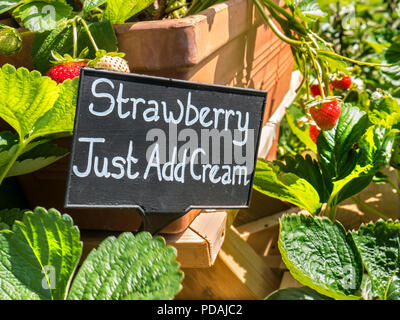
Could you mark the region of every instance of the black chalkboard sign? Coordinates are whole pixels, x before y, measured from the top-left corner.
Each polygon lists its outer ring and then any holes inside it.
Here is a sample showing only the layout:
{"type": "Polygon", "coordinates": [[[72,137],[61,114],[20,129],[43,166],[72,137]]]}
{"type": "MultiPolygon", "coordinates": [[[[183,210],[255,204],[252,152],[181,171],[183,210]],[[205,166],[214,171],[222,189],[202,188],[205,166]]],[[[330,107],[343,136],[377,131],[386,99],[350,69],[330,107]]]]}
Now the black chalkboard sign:
{"type": "Polygon", "coordinates": [[[263,91],[213,85],[156,77],[115,72],[82,67],[65,204],[65,207],[138,208],[144,215],[174,213],[183,214],[193,208],[246,208],[249,204],[259,139],[267,93],[263,91]]]}

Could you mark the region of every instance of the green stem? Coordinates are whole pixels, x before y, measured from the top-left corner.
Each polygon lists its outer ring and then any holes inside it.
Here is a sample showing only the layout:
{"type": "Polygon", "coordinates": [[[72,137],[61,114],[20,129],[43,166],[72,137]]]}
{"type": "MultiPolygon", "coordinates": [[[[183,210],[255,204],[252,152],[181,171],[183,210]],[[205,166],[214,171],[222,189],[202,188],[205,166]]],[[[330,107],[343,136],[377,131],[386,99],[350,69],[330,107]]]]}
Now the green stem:
{"type": "Polygon", "coordinates": [[[77,42],[78,42],[77,38],[77,34],[76,21],[74,20],[72,21],[73,33],[73,58],[75,59],[77,56],[77,42]]]}
{"type": "Polygon", "coordinates": [[[258,0],[253,0],[259,11],[268,25],[277,36],[283,41],[291,45],[296,46],[301,46],[303,42],[296,40],[292,39],[281,33],[280,31],[265,11],[264,8],[258,0]]]}
{"type": "Polygon", "coordinates": [[[307,49],[308,49],[312,64],[316,73],[316,75],[317,79],[321,94],[322,99],[325,100],[326,98],[323,86],[322,75],[322,69],[321,67],[314,57],[314,53],[309,45],[307,45],[307,49]]]}
{"type": "Polygon", "coordinates": [[[381,218],[385,220],[388,220],[389,218],[374,208],[371,207],[366,204],[357,198],[357,197],[354,196],[350,198],[360,207],[364,210],[365,210],[370,213],[374,214],[381,218]]]}
{"type": "Polygon", "coordinates": [[[334,221],[336,216],[337,207],[336,203],[334,206],[330,207],[329,219],[332,221],[334,221]]]}
{"type": "Polygon", "coordinates": [[[367,62],[360,61],[349,58],[330,51],[322,50],[318,50],[318,53],[329,55],[334,57],[338,58],[351,62],[355,64],[368,66],[375,67],[390,67],[395,66],[400,64],[400,61],[393,64],[382,64],[367,62]]]}
{"type": "Polygon", "coordinates": [[[0,184],[1,186],[2,182],[6,177],[8,173],[14,164],[17,159],[21,154],[27,144],[26,142],[21,142],[23,143],[20,143],[18,148],[16,152],[13,156],[9,161],[6,166],[5,166],[0,174],[0,184]]]}
{"type": "Polygon", "coordinates": [[[265,5],[270,12],[279,23],[286,18],[285,22],[289,24],[296,32],[304,36],[308,35],[308,29],[305,29],[303,25],[296,20],[295,17],[288,13],[288,12],[273,1],[269,0],[263,0],[264,5],[265,5]],[[276,15],[278,17],[280,13],[284,18],[277,19],[276,15]]]}
{"type": "Polygon", "coordinates": [[[99,50],[90,31],[88,26],[85,21],[85,20],[80,17],[78,17],[78,22],[80,22],[82,24],[86,31],[91,42],[93,47],[96,52],[99,51],[99,50]]]}

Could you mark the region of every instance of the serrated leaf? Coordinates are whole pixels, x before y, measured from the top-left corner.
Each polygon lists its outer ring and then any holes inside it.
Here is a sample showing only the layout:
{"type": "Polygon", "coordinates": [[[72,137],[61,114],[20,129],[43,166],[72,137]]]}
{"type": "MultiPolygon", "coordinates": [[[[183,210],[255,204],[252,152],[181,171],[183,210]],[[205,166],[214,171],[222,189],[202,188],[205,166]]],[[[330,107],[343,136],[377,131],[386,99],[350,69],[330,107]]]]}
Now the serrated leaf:
{"type": "Polygon", "coordinates": [[[0,223],[3,223],[7,225],[8,227],[8,229],[12,227],[15,221],[18,220],[18,221],[22,220],[23,216],[26,211],[27,210],[22,210],[18,208],[14,208],[10,209],[6,209],[0,210],[0,223]]]}
{"type": "Polygon", "coordinates": [[[184,274],[179,270],[179,264],[175,261],[176,255],[176,249],[165,245],[165,240],[159,236],[153,238],[148,232],[141,232],[135,236],[131,233],[122,233],[118,238],[110,237],[103,241],[97,249],[92,250],[77,274],[70,291],[68,298],[72,300],[111,300],[134,299],[172,299],[181,288],[181,282],[184,274]]]}
{"type": "Polygon", "coordinates": [[[39,207],[32,212],[27,212],[21,221],[15,221],[12,230],[4,230],[0,232],[0,272],[1,276],[0,289],[0,299],[24,300],[43,299],[64,299],[74,271],[79,261],[82,250],[82,244],[79,240],[79,230],[74,226],[71,218],[67,215],[61,215],[55,208],[48,211],[39,207]]]}
{"type": "Polygon", "coordinates": [[[389,128],[392,127],[400,129],[400,105],[398,101],[392,97],[387,95],[383,95],[376,99],[371,99],[371,103],[369,109],[369,117],[372,123],[380,125],[384,125],[389,128]]]}
{"type": "Polygon", "coordinates": [[[42,117],[46,112],[52,108],[58,97],[59,89],[56,83],[47,77],[42,77],[40,73],[36,71],[29,72],[25,67],[16,69],[12,66],[7,64],[1,67],[0,72],[0,117],[13,127],[17,132],[22,143],[32,133],[34,126],[38,119],[42,117]]]}
{"type": "Polygon", "coordinates": [[[355,143],[357,143],[370,125],[366,112],[362,111],[357,107],[354,107],[348,104],[344,104],[342,107],[342,111],[336,127],[328,131],[322,131],[318,137],[317,144],[318,152],[321,166],[327,178],[333,180],[341,179],[350,173],[354,168],[356,164],[356,152],[353,147],[355,143]]]}
{"type": "Polygon", "coordinates": [[[277,290],[271,293],[265,300],[332,300],[332,299],[326,296],[320,294],[316,291],[308,287],[301,287],[299,288],[286,288],[277,290]]]}
{"type": "Polygon", "coordinates": [[[302,0],[298,5],[297,7],[301,14],[309,18],[313,19],[325,17],[327,14],[320,9],[319,5],[317,0],[302,0]]]}
{"type": "Polygon", "coordinates": [[[392,149],[396,135],[396,132],[383,126],[371,126],[360,141],[359,146],[359,151],[356,158],[356,165],[350,174],[343,179],[335,181],[332,193],[338,203],[356,194],[366,188],[373,179],[375,174],[389,163],[392,155],[392,149]]]}
{"type": "Polygon", "coordinates": [[[309,182],[319,194],[320,202],[325,203],[329,198],[332,185],[327,186],[322,175],[320,168],[316,160],[312,159],[310,155],[307,155],[304,157],[300,155],[296,155],[295,157],[289,156],[284,157],[284,162],[278,161],[276,163],[280,168],[284,172],[288,173],[292,173],[309,182]]]}
{"type": "Polygon", "coordinates": [[[59,26],[63,22],[67,20],[70,16],[72,12],[72,7],[67,4],[59,2],[53,2],[49,3],[44,1],[33,1],[35,2],[30,2],[18,7],[13,11],[13,15],[16,19],[21,21],[26,28],[33,32],[43,32],[47,30],[52,30],[59,26]]]}
{"type": "Polygon", "coordinates": [[[380,298],[384,300],[389,299],[400,299],[400,293],[400,222],[390,220],[386,221],[380,220],[375,223],[371,223],[366,225],[362,225],[357,232],[352,231],[352,236],[356,244],[361,256],[363,262],[371,280],[373,289],[380,298]]]}
{"type": "Polygon", "coordinates": [[[85,0],[83,3],[83,8],[82,8],[85,13],[90,13],[90,11],[91,11],[107,2],[107,0],[85,0]]]}
{"type": "Polygon", "coordinates": [[[317,191],[314,188],[308,181],[292,173],[287,173],[280,170],[278,166],[272,163],[261,160],[258,160],[257,163],[253,186],[258,191],[267,195],[299,206],[314,214],[318,212],[322,205],[317,191]]]}
{"type": "Polygon", "coordinates": [[[328,51],[317,51],[317,54],[318,58],[328,63],[329,67],[332,72],[340,71],[345,72],[347,72],[347,63],[341,58],[329,53],[328,51]]]}
{"type": "Polygon", "coordinates": [[[107,4],[106,8],[104,12],[104,18],[109,21],[113,24],[123,23],[131,17],[143,10],[152,4],[155,0],[138,0],[134,2],[130,0],[107,0],[107,4]]]}
{"type": "Polygon", "coordinates": [[[62,55],[66,53],[72,52],[73,44],[72,29],[69,27],[59,27],[53,30],[41,33],[35,35],[35,36],[31,53],[35,69],[39,71],[44,74],[50,69],[52,65],[51,63],[52,59],[51,52],[52,50],[62,55]]]}
{"type": "Polygon", "coordinates": [[[59,95],[52,108],[37,121],[35,125],[35,130],[31,137],[40,136],[44,136],[56,134],[60,137],[64,135],[68,136],[72,134],[74,126],[74,122],[78,92],[79,78],[77,77],[71,80],[69,78],[59,85],[59,95]]]}
{"type": "Polygon", "coordinates": [[[36,171],[45,167],[53,163],[67,155],[69,151],[67,149],[61,148],[54,144],[41,144],[34,148],[30,151],[25,153],[17,159],[7,174],[7,178],[8,177],[16,176],[30,173],[36,171]]]}
{"type": "Polygon", "coordinates": [[[280,233],[278,242],[278,246],[283,260],[294,278],[304,285],[309,287],[324,295],[337,299],[360,299],[359,293],[363,272],[363,268],[360,256],[350,234],[346,234],[344,227],[338,222],[334,223],[325,217],[323,218],[293,214],[290,216],[285,215],[280,220],[280,233]]]}

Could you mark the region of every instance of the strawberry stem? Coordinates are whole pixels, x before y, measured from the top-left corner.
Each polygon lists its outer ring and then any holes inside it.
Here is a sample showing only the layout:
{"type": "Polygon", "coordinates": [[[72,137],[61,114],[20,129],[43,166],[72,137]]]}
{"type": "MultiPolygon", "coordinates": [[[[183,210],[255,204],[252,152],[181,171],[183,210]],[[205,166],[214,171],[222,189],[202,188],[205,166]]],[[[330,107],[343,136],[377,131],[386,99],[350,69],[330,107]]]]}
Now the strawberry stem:
{"type": "Polygon", "coordinates": [[[303,42],[296,40],[292,39],[288,37],[282,33],[280,31],[272,20],[264,10],[263,6],[261,4],[258,0],[253,0],[264,19],[275,34],[283,41],[293,46],[301,46],[303,42]]]}
{"type": "Polygon", "coordinates": [[[75,19],[72,20],[73,36],[73,58],[75,59],[77,55],[77,32],[76,23],[75,19]]]}
{"type": "Polygon", "coordinates": [[[80,17],[78,17],[78,22],[80,22],[83,26],[86,31],[88,36],[95,51],[98,52],[99,50],[91,33],[87,24],[84,19],[83,19],[80,17]]]}

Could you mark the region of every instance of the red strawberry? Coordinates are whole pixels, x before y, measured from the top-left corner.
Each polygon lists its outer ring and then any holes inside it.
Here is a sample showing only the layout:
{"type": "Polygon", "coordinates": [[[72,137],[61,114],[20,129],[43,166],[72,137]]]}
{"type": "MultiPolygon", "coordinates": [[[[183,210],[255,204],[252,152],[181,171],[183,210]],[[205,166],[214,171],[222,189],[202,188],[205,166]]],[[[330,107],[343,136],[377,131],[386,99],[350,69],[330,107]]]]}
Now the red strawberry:
{"type": "Polygon", "coordinates": [[[63,81],[67,79],[71,79],[76,77],[80,75],[79,70],[82,66],[83,67],[88,65],[84,62],[76,61],[67,61],[64,63],[58,64],[52,67],[46,74],[46,76],[50,77],[50,78],[58,83],[62,83],[63,81]]]}
{"type": "Polygon", "coordinates": [[[321,130],[329,130],[333,128],[336,124],[340,116],[341,112],[341,104],[338,100],[334,99],[330,101],[322,103],[318,108],[315,106],[310,108],[310,113],[313,119],[321,130]]]}
{"type": "Polygon", "coordinates": [[[347,75],[343,75],[341,79],[337,79],[332,81],[333,87],[340,90],[348,90],[350,87],[352,83],[351,77],[347,75]]]}
{"type": "Polygon", "coordinates": [[[320,130],[317,126],[313,125],[310,125],[309,129],[309,133],[310,137],[315,144],[317,141],[318,136],[320,132],[320,130]]]}
{"type": "MultiPolygon", "coordinates": [[[[320,88],[318,84],[315,84],[310,87],[310,90],[313,97],[320,96],[321,94],[320,88]]],[[[330,90],[332,90],[332,85],[330,82],[329,85],[330,90]]],[[[324,92],[326,95],[326,90],[324,87],[324,92]]]]}

